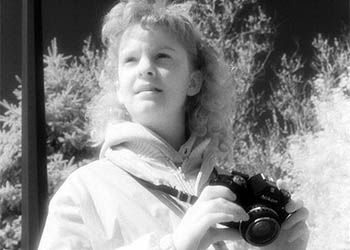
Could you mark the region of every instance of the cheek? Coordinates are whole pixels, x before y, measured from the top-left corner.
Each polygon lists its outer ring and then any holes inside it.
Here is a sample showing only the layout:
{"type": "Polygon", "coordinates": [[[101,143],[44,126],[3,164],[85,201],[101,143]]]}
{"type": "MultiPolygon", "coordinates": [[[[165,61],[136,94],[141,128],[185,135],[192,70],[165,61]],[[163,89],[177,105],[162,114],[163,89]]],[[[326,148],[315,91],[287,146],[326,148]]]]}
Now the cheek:
{"type": "Polygon", "coordinates": [[[121,69],[119,72],[119,78],[118,76],[119,82],[119,89],[123,91],[128,90],[126,89],[131,88],[132,82],[132,75],[125,69],[121,69]]]}

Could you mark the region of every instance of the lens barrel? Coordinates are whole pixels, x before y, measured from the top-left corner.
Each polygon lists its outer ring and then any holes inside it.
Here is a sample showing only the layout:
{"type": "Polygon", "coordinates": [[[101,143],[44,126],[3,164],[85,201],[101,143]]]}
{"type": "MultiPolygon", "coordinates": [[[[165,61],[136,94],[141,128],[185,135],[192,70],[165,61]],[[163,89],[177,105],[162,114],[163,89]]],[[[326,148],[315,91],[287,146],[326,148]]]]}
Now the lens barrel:
{"type": "Polygon", "coordinates": [[[269,244],[276,239],[279,234],[280,230],[279,216],[274,210],[265,206],[256,206],[249,210],[248,214],[250,218],[248,221],[242,221],[239,226],[239,230],[243,238],[249,243],[256,246],[264,246],[269,244]]]}

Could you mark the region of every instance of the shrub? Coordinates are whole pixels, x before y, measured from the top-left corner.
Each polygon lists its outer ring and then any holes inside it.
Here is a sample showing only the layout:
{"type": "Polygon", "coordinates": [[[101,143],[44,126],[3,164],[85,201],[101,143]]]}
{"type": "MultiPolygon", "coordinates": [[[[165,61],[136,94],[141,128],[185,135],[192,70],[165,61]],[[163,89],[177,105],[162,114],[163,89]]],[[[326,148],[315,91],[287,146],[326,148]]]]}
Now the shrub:
{"type": "Polygon", "coordinates": [[[310,212],[309,224],[311,231],[311,235],[308,248],[310,250],[326,249],[343,250],[348,249],[350,242],[348,236],[350,220],[350,205],[349,201],[350,183],[350,157],[349,153],[350,147],[350,133],[349,129],[350,119],[350,73],[349,69],[350,63],[350,50],[347,43],[334,40],[332,44],[326,39],[319,37],[313,42],[317,52],[315,68],[319,73],[312,83],[314,91],[311,99],[316,111],[316,117],[320,129],[314,133],[298,134],[290,137],[287,151],[291,158],[290,164],[286,165],[287,180],[291,180],[291,186],[295,195],[302,198],[310,212]]]}
{"type": "MultiPolygon", "coordinates": [[[[20,171],[21,169],[20,161],[21,153],[21,110],[20,105],[11,104],[3,100],[0,104],[7,109],[4,116],[0,116],[0,199],[0,248],[5,249],[14,250],[19,249],[20,245],[21,229],[20,231],[21,197],[20,171]]],[[[21,97],[21,93],[20,88],[13,92],[20,103],[21,97]]]]}
{"type": "Polygon", "coordinates": [[[83,55],[79,57],[65,56],[59,53],[57,47],[55,38],[48,50],[48,55],[44,55],[44,61],[45,87],[47,132],[48,138],[48,155],[58,151],[65,155],[64,159],[69,159],[74,156],[77,160],[81,160],[92,153],[90,148],[86,146],[89,139],[89,134],[86,123],[85,114],[86,109],[85,104],[90,101],[91,97],[97,94],[98,88],[97,80],[99,76],[100,68],[102,63],[101,54],[98,50],[94,51],[91,48],[90,40],[86,40],[82,50],[83,55]]]}
{"type": "MultiPolygon", "coordinates": [[[[82,165],[92,160],[96,155],[95,149],[90,147],[88,130],[85,115],[85,104],[98,92],[98,85],[97,81],[104,55],[100,51],[93,49],[89,39],[85,40],[81,56],[77,57],[61,55],[58,50],[55,38],[48,49],[48,54],[44,56],[44,76],[47,142],[48,189],[50,197],[72,171],[82,165]]],[[[20,178],[21,166],[21,89],[20,86],[14,91],[18,104],[12,104],[3,99],[0,103],[7,111],[0,118],[0,226],[0,249],[20,250],[21,224],[21,182],[20,178]]]]}

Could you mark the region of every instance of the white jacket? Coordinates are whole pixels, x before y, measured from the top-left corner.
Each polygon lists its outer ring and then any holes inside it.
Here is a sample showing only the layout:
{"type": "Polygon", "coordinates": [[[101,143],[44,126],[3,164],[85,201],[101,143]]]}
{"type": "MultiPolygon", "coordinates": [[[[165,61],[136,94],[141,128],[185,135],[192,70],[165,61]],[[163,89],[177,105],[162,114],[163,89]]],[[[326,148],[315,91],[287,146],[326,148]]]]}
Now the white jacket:
{"type": "Polygon", "coordinates": [[[112,126],[108,130],[105,142],[101,150],[100,159],[77,170],[69,176],[50,201],[49,210],[44,230],[40,241],[39,250],[80,250],[85,249],[104,250],[127,249],[170,249],[169,237],[180,221],[189,204],[181,202],[158,191],[147,189],[138,182],[127,172],[156,184],[166,184],[191,194],[197,195],[207,182],[209,176],[213,169],[215,160],[209,153],[202,159],[203,153],[209,144],[209,140],[198,142],[196,138],[192,137],[177,151],[156,135],[144,127],[134,123],[126,122],[112,126]]]}

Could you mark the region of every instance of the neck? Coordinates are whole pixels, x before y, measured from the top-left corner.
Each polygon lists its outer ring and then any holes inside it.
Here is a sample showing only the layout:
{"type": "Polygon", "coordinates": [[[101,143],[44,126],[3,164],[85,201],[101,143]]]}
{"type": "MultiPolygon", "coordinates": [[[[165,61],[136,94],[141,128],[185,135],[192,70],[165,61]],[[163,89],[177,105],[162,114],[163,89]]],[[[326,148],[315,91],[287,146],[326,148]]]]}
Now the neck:
{"type": "Polygon", "coordinates": [[[179,150],[181,146],[185,143],[186,139],[185,132],[185,128],[177,127],[179,128],[174,128],[174,126],[173,125],[169,131],[169,127],[165,127],[164,130],[160,129],[157,130],[159,131],[154,131],[158,134],[172,146],[175,150],[179,150]]]}
{"type": "Polygon", "coordinates": [[[178,119],[168,119],[164,121],[159,121],[158,120],[156,124],[142,124],[145,126],[150,129],[156,133],[171,145],[175,150],[179,150],[181,146],[185,143],[186,139],[185,119],[183,116],[181,119],[177,118],[178,119]]]}

